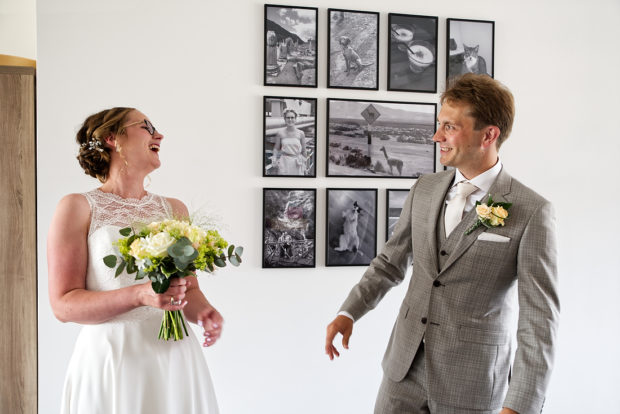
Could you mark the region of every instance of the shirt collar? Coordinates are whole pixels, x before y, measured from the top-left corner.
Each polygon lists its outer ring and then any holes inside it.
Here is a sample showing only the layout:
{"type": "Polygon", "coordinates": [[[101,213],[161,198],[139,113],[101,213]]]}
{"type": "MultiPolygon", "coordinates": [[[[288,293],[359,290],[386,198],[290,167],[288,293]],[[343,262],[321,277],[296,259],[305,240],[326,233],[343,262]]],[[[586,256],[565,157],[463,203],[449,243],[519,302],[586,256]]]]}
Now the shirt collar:
{"type": "Polygon", "coordinates": [[[502,169],[502,165],[501,161],[498,156],[498,160],[494,166],[470,180],[467,180],[457,168],[456,171],[453,186],[462,181],[467,181],[474,185],[485,193],[489,191],[492,185],[502,169]]]}

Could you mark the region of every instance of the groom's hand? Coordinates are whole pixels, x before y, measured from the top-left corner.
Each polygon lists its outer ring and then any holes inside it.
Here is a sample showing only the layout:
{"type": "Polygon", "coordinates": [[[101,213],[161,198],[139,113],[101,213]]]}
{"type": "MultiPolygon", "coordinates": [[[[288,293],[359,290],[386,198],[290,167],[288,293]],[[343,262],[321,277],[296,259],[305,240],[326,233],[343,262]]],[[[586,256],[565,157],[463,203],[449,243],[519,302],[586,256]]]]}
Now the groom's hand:
{"type": "Polygon", "coordinates": [[[333,340],[338,332],[343,336],[342,344],[345,349],[348,349],[348,345],[349,339],[352,333],[353,325],[353,320],[343,315],[339,315],[327,326],[327,331],[325,349],[326,354],[329,356],[330,360],[333,360],[334,356],[339,357],[339,353],[337,349],[333,344],[333,340]]]}

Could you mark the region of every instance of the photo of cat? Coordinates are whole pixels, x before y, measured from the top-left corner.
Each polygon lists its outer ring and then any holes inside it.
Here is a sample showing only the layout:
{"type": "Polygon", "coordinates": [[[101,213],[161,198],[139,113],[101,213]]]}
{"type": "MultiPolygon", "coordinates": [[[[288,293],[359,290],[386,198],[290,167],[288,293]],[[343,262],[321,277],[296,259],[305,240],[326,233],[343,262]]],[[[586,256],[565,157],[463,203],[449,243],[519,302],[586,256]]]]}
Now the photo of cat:
{"type": "Polygon", "coordinates": [[[448,79],[468,73],[485,74],[493,77],[494,39],[494,21],[456,19],[448,18],[447,23],[447,65],[446,76],[448,79]]]}

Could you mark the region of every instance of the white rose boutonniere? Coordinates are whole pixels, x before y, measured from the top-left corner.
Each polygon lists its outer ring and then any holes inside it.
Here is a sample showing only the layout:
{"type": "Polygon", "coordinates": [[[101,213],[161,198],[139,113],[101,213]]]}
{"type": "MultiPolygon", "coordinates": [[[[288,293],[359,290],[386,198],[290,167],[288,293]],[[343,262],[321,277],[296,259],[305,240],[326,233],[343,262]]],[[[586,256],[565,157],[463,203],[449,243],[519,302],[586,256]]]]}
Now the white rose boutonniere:
{"type": "Polygon", "coordinates": [[[491,228],[505,225],[505,221],[509,215],[508,210],[512,205],[512,203],[494,202],[490,195],[486,203],[476,202],[476,206],[477,220],[472,226],[468,228],[465,234],[468,235],[480,226],[484,226],[488,228],[491,228]]]}

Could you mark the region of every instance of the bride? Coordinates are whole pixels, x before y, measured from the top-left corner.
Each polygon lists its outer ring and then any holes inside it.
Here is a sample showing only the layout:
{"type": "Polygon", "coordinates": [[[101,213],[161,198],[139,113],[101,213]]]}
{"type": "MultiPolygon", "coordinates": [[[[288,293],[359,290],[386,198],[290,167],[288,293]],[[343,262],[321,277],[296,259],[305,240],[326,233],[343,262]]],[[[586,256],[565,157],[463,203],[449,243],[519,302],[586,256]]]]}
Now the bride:
{"type": "Polygon", "coordinates": [[[113,242],[121,237],[118,230],[137,222],[148,222],[175,217],[188,217],[187,207],[180,201],[146,192],[143,186],[145,176],[160,166],[159,153],[163,137],[144,114],[134,108],[113,108],[88,116],[75,138],[80,146],[78,161],[86,173],[99,179],[104,185],[87,193],[66,195],[59,203],[52,220],[48,241],[49,297],[54,314],[61,322],[75,322],[82,325],[68,369],[62,399],[61,413],[202,413],[217,413],[218,409],[210,375],[198,341],[190,329],[188,338],[176,342],[156,339],[164,310],[183,310],[186,319],[203,327],[205,339],[204,346],[211,346],[220,336],[223,319],[202,293],[195,277],[174,278],[165,294],[156,294],[148,281],[137,281],[125,272],[114,278],[114,271],[103,264],[103,257],[114,253],[113,242]]]}

